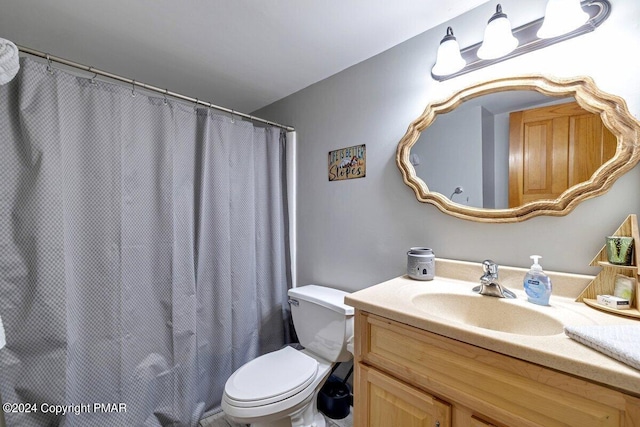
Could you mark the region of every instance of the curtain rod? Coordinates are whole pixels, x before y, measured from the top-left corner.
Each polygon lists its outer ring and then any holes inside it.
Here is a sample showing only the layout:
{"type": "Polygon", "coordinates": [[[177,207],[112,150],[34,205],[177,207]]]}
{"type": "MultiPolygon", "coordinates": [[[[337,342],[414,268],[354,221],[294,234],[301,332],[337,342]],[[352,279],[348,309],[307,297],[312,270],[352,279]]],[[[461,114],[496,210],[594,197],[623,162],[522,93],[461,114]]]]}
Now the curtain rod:
{"type": "Polygon", "coordinates": [[[21,52],[31,55],[46,59],[49,62],[55,62],[122,82],[148,90],[185,101],[228,113],[233,116],[237,116],[290,131],[294,131],[295,128],[243,113],[194,98],[160,88],[111,73],[48,54],[37,50],[22,46],[16,45],[21,52]]]}

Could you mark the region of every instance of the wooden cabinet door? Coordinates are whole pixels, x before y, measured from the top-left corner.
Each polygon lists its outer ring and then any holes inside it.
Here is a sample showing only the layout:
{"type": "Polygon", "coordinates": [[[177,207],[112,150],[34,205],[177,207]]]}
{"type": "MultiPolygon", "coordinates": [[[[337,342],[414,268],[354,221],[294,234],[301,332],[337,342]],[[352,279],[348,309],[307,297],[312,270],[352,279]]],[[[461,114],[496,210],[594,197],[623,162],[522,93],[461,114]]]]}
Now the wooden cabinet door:
{"type": "Polygon", "coordinates": [[[476,417],[477,416],[472,416],[471,419],[470,426],[473,427],[497,427],[493,424],[488,422],[476,417]]]}
{"type": "Polygon", "coordinates": [[[359,403],[356,407],[355,426],[382,427],[451,427],[451,405],[438,399],[423,391],[408,385],[372,368],[358,363],[358,381],[359,403]]]}
{"type": "Polygon", "coordinates": [[[515,207],[536,200],[557,198],[563,192],[574,185],[588,180],[599,167],[613,156],[617,148],[616,138],[604,125],[598,114],[591,113],[583,109],[575,102],[566,103],[511,113],[510,118],[509,151],[509,207],[515,207]]]}

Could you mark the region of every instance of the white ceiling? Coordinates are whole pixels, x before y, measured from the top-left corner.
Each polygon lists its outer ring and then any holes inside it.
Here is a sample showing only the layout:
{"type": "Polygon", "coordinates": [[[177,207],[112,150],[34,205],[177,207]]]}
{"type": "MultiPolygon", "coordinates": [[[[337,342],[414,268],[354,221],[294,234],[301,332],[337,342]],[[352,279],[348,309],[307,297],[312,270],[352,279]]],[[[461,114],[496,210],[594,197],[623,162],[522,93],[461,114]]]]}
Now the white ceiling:
{"type": "Polygon", "coordinates": [[[0,36],[19,44],[146,83],[248,113],[262,107],[373,56],[487,1],[483,0],[229,0],[0,0],[0,36]]]}

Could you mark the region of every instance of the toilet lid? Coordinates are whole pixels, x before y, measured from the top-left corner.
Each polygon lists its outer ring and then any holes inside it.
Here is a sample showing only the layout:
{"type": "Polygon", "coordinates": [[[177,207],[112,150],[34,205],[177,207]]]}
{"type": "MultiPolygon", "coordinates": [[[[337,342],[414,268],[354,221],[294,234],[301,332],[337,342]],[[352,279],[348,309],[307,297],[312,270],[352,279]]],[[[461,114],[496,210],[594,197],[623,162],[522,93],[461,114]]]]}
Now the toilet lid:
{"type": "Polygon", "coordinates": [[[236,406],[249,407],[263,405],[283,400],[298,393],[306,388],[315,378],[318,368],[318,361],[307,355],[288,346],[280,350],[263,355],[249,362],[238,369],[228,380],[225,386],[225,394],[236,406]]]}

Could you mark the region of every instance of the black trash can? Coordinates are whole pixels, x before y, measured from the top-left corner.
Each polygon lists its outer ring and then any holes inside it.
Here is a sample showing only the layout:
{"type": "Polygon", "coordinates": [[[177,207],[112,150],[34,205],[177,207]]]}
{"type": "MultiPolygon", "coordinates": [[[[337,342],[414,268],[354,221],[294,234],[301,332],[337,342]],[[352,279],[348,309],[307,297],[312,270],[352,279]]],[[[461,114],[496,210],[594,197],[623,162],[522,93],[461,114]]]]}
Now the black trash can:
{"type": "Polygon", "coordinates": [[[350,407],[352,404],[351,390],[348,384],[336,376],[331,374],[319,392],[317,404],[319,410],[331,419],[342,419],[348,416],[350,412],[350,407]]]}

